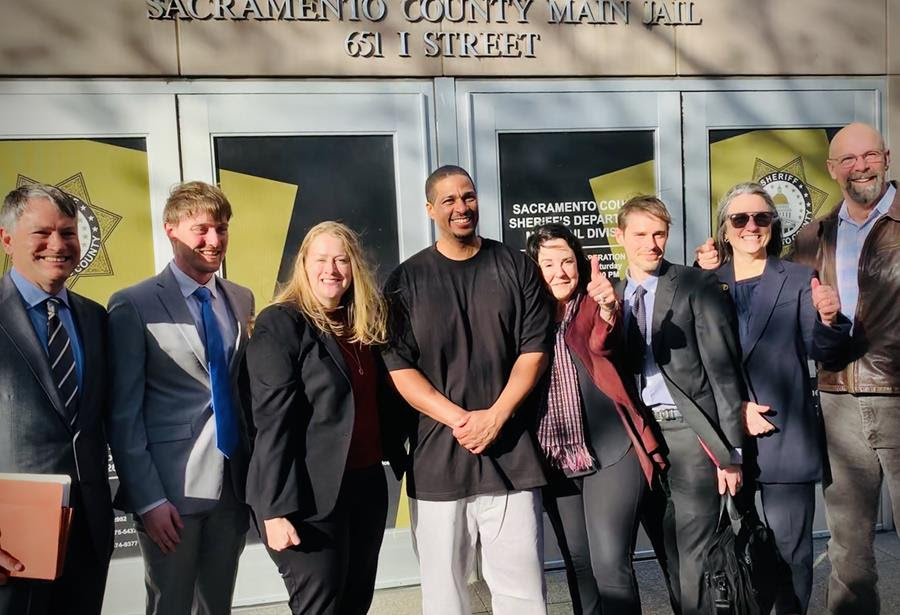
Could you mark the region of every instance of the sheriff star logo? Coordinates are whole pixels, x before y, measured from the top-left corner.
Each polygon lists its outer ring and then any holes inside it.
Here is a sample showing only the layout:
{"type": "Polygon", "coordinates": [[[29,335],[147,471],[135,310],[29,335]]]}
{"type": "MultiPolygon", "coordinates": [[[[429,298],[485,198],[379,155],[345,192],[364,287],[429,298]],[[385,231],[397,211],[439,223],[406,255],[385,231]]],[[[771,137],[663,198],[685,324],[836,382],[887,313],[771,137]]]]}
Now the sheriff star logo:
{"type": "MultiPolygon", "coordinates": [[[[105,244],[111,234],[123,217],[92,202],[82,173],[78,173],[53,185],[70,195],[75,201],[78,209],[78,232],[81,250],[80,261],[67,282],[67,287],[72,288],[81,277],[113,276],[114,272],[105,244]]],[[[16,187],[37,183],[38,181],[19,174],[16,187]]]]}
{"type": "Polygon", "coordinates": [[[807,182],[802,158],[798,156],[783,166],[778,167],[759,158],[754,161],[753,180],[759,183],[767,191],[774,201],[782,227],[782,239],[785,247],[791,244],[801,228],[813,218],[827,198],[829,194],[807,182]]]}

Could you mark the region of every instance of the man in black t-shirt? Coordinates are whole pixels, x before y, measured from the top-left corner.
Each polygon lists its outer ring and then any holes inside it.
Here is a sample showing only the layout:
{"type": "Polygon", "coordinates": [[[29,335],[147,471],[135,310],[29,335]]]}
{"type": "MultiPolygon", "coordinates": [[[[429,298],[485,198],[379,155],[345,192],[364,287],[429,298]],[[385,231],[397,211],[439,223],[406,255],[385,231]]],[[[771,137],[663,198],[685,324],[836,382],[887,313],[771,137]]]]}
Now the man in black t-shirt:
{"type": "Polygon", "coordinates": [[[470,614],[467,582],[474,560],[476,543],[481,543],[484,576],[490,588],[495,614],[545,615],[541,502],[537,489],[546,482],[529,426],[530,414],[525,401],[546,366],[547,354],[552,347],[551,318],[536,268],[519,252],[477,235],[477,195],[470,175],[461,167],[445,166],[433,172],[426,182],[427,211],[439,231],[438,242],[402,263],[389,278],[385,292],[391,307],[391,341],[383,356],[398,391],[419,412],[411,443],[412,466],[407,479],[413,530],[420,565],[424,614],[470,614]]]}

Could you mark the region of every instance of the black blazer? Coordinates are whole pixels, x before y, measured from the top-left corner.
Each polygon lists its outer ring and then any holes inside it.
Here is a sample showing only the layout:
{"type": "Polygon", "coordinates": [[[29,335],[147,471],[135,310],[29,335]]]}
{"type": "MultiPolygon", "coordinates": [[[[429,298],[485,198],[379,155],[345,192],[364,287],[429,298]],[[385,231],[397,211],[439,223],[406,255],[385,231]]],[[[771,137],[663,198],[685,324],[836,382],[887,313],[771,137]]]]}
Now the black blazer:
{"type": "MultiPolygon", "coordinates": [[[[78,417],[74,428],[69,426],[64,407],[52,377],[46,351],[42,346],[27,314],[20,294],[8,274],[0,280],[0,423],[0,472],[68,474],[72,478],[75,515],[82,515],[87,523],[95,550],[100,561],[106,561],[111,555],[113,517],[108,479],[108,454],[103,422],[107,407],[105,342],[106,332],[106,311],[99,305],[70,291],[68,297],[84,353],[83,380],[80,392],[78,417]]],[[[78,558],[79,554],[69,550],[67,557],[78,558]]]]}
{"type": "MultiPolygon", "coordinates": [[[[735,312],[729,294],[713,273],[670,263],[664,260],[660,266],[652,320],[652,346],[655,360],[664,378],[670,394],[687,422],[706,445],[720,468],[731,464],[731,450],[743,445],[742,401],[747,400],[743,378],[735,312]]],[[[624,293],[626,280],[620,280],[616,287],[620,298],[624,293]]]]}
{"type": "MultiPolygon", "coordinates": [[[[813,273],[811,268],[782,260],[770,256],[753,296],[747,337],[742,345],[742,363],[751,398],[758,403],[771,406],[772,411],[766,418],[777,428],[776,432],[757,438],[759,477],[760,482],[788,483],[817,481],[821,478],[823,454],[821,420],[816,411],[807,364],[808,358],[828,360],[827,349],[839,346],[842,338],[849,338],[850,322],[843,317],[833,328],[822,324],[812,303],[810,283],[813,273]]],[[[735,279],[733,263],[727,263],[714,272],[721,281],[733,288],[735,279]]]]}
{"type": "MultiPolygon", "coordinates": [[[[355,415],[354,401],[347,367],[336,340],[309,323],[297,309],[283,303],[266,307],[258,316],[247,351],[247,365],[256,435],[247,478],[247,502],[252,506],[260,524],[266,519],[291,515],[303,520],[312,521],[324,519],[334,508],[343,478],[355,415]]],[[[401,432],[392,419],[399,408],[390,406],[390,391],[380,356],[374,352],[379,368],[379,408],[382,450],[400,479],[406,455],[401,432]]]]}

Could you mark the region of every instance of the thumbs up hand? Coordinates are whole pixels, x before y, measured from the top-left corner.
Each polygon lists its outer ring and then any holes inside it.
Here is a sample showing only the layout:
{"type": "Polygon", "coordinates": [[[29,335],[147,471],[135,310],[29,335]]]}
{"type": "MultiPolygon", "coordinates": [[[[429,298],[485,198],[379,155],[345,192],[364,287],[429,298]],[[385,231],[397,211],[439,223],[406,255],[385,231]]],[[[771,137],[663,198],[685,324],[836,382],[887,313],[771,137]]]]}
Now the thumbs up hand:
{"type": "Polygon", "coordinates": [[[812,293],[812,301],[813,305],[818,312],[822,322],[826,325],[831,326],[834,322],[840,310],[840,303],[838,295],[835,289],[828,285],[822,285],[817,277],[813,277],[810,284],[812,293]]]}
{"type": "Polygon", "coordinates": [[[618,301],[612,284],[606,276],[599,269],[599,258],[595,255],[590,257],[591,275],[590,281],[587,285],[586,292],[601,308],[601,316],[608,321],[617,308],[618,301]]]}
{"type": "Polygon", "coordinates": [[[695,249],[695,258],[699,266],[705,270],[712,270],[718,268],[720,264],[719,255],[712,238],[708,238],[706,241],[695,249]]]}

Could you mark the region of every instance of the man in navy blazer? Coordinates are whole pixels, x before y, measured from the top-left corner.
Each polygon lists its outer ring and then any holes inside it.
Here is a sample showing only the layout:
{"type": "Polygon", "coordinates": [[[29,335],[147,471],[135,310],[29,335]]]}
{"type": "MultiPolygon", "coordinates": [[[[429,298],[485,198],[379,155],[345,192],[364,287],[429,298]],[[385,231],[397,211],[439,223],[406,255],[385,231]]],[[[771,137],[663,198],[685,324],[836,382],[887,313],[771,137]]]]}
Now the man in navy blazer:
{"type": "MultiPolygon", "coordinates": [[[[65,284],[80,260],[76,200],[53,186],[33,184],[9,192],[0,211],[0,240],[13,268],[0,279],[0,432],[0,472],[64,474],[71,476],[70,505],[75,509],[61,577],[51,582],[7,577],[10,570],[22,571],[22,565],[13,554],[0,549],[0,615],[48,615],[55,614],[100,615],[112,543],[112,512],[107,472],[107,448],[102,423],[106,407],[105,386],[105,348],[106,311],[99,305],[66,289],[65,284]]],[[[0,546],[7,529],[0,527],[0,546]]]]}

